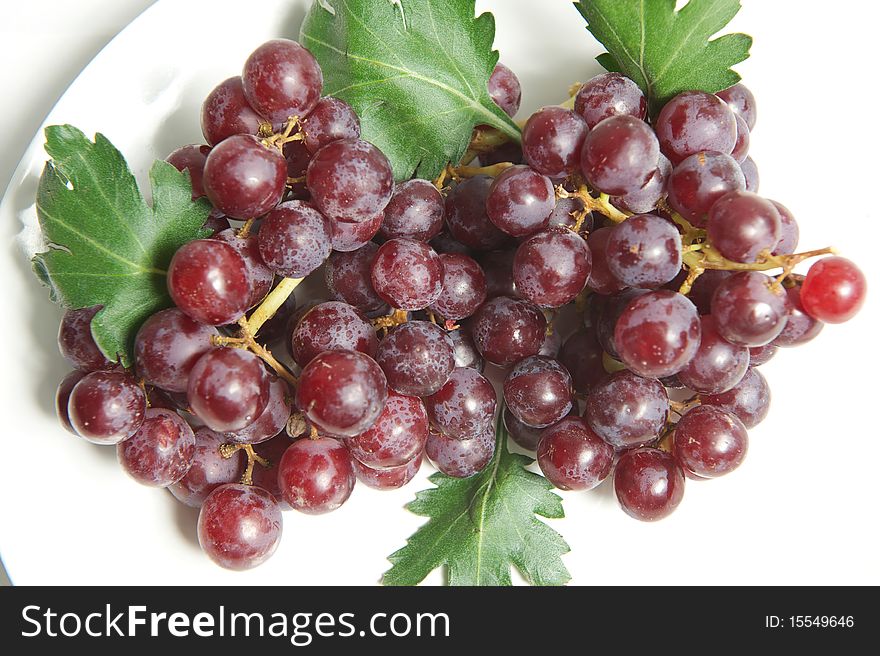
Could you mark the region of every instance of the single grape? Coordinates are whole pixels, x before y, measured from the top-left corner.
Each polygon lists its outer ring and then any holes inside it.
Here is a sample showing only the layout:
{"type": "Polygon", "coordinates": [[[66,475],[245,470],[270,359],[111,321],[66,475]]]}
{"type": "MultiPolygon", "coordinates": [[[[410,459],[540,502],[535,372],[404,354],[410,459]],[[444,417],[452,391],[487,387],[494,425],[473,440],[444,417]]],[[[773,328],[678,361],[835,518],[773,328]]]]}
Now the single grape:
{"type": "Polygon", "coordinates": [[[486,205],[493,179],[487,176],[477,176],[459,183],[448,193],[445,204],[446,225],[452,238],[469,248],[481,251],[489,251],[503,248],[511,238],[491,222],[486,211],[486,205]]]}
{"type": "Polygon", "coordinates": [[[253,422],[242,429],[227,433],[228,441],[236,443],[258,444],[274,438],[284,429],[291,415],[292,397],[289,385],[279,377],[271,376],[269,384],[269,396],[265,407],[253,422]]]}
{"type": "Polygon", "coordinates": [[[428,180],[412,179],[396,185],[391,198],[384,212],[384,221],[379,233],[386,239],[405,238],[420,241],[429,241],[441,233],[444,221],[444,199],[439,190],[428,180]]]}
{"type": "Polygon", "coordinates": [[[171,164],[179,171],[189,171],[192,190],[191,199],[195,200],[205,195],[202,182],[204,168],[207,157],[211,150],[210,146],[195,144],[189,144],[175,150],[166,157],[166,161],[171,164]]]}
{"type": "Polygon", "coordinates": [[[486,201],[486,215],[502,231],[514,237],[524,237],[545,229],[548,225],[550,215],[556,204],[554,188],[550,179],[527,166],[520,165],[508,168],[496,177],[490,188],[486,201]]]}
{"type": "Polygon", "coordinates": [[[640,377],[631,372],[623,370],[612,374],[594,386],[592,392],[588,395],[584,417],[598,436],[616,448],[628,448],[645,444],[656,440],[665,423],[669,408],[669,402],[666,390],[659,381],[640,377]]]}
{"type": "Polygon", "coordinates": [[[210,493],[219,486],[238,481],[244,470],[243,462],[239,451],[229,458],[223,458],[220,454],[220,447],[225,441],[223,436],[205,427],[199,427],[194,434],[195,445],[191,466],[182,478],[168,487],[172,495],[187,506],[199,508],[210,493]]]}
{"type": "Polygon", "coordinates": [[[676,165],[691,155],[706,151],[715,151],[730,155],[736,143],[736,125],[735,116],[726,103],[713,95],[700,91],[687,91],[677,95],[665,105],[658,116],[654,126],[657,133],[661,150],[676,165]]]}
{"type": "Polygon", "coordinates": [[[602,349],[598,342],[594,329],[581,329],[569,336],[562,345],[558,358],[560,362],[571,374],[573,389],[580,394],[587,394],[592,387],[606,376],[602,363],[602,349]]]}
{"type": "Polygon", "coordinates": [[[576,112],[557,106],[547,106],[530,115],[522,131],[522,146],[524,158],[530,167],[551,178],[560,178],[579,170],[581,151],[589,129],[585,121],[576,112]]]}
{"type": "Polygon", "coordinates": [[[847,321],[857,314],[864,302],[867,290],[867,283],[864,275],[858,267],[851,261],[841,257],[834,256],[821,259],[810,267],[801,288],[800,298],[804,311],[814,318],[827,323],[841,323],[847,321]]]}
{"type": "Polygon", "coordinates": [[[493,251],[480,255],[479,263],[485,274],[487,298],[491,299],[499,296],[507,296],[511,298],[519,298],[516,289],[512,269],[516,251],[507,250],[503,251],[493,251]]]}
{"type": "Polygon", "coordinates": [[[202,355],[196,362],[191,371],[187,391],[187,398],[193,413],[212,429],[219,432],[233,432],[243,429],[255,421],[267,406],[270,393],[270,379],[260,359],[251,352],[234,348],[216,348],[202,355]]]}
{"type": "Polygon", "coordinates": [[[568,417],[544,430],[537,451],[537,461],[545,477],[556,487],[563,490],[586,490],[593,489],[603,481],[611,471],[614,454],[613,447],[598,437],[581,417],[568,417]]]}
{"type": "Polygon", "coordinates": [[[263,221],[258,236],[259,253],[262,259],[271,270],[284,277],[303,278],[319,267],[330,256],[332,230],[330,221],[319,212],[303,201],[288,201],[269,212],[263,221]]]}
{"type": "Polygon", "coordinates": [[[272,495],[261,488],[239,484],[227,484],[216,488],[206,498],[199,513],[198,528],[199,543],[204,551],[216,564],[231,570],[247,570],[262,564],[275,552],[280,541],[282,529],[282,514],[277,502],[272,495]]]}
{"type": "Polygon", "coordinates": [[[679,380],[687,387],[697,392],[710,394],[723,392],[732,388],[742,380],[750,364],[750,353],[747,347],[734,345],[723,338],[717,329],[715,320],[711,315],[701,316],[701,334],[699,348],[694,357],[678,374],[679,380]]]}
{"type": "Polygon", "coordinates": [[[503,413],[503,420],[506,429],[516,444],[527,451],[535,451],[541,438],[544,429],[530,426],[524,423],[513,414],[508,407],[505,407],[503,413]]]}
{"type": "Polygon", "coordinates": [[[784,328],[788,314],[788,300],[784,289],[774,283],[773,279],[762,273],[754,271],[741,271],[723,280],[716,289],[711,302],[711,313],[715,318],[719,333],[729,342],[749,347],[767,344],[777,337],[784,328]]]}
{"type": "Polygon", "coordinates": [[[696,407],[690,410],[681,418],[676,426],[673,441],[673,454],[681,467],[690,473],[702,478],[715,478],[731,472],[739,466],[745,458],[748,447],[748,436],[745,426],[736,416],[718,407],[706,405],[696,407]]]}
{"type": "Polygon", "coordinates": [[[330,222],[332,235],[331,242],[334,251],[347,252],[358,250],[368,243],[380,230],[384,221],[384,215],[381,213],[372,219],[358,223],[339,220],[330,222]]]}
{"type": "Polygon", "coordinates": [[[473,249],[468,247],[454,239],[448,232],[442,232],[428,242],[430,246],[439,254],[459,254],[473,256],[473,249]]]}
{"type": "Polygon", "coordinates": [[[708,215],[707,230],[710,241],[724,257],[737,262],[756,262],[761,253],[772,251],[778,243],[781,233],[781,222],[779,214],[772,203],[750,192],[744,191],[734,191],[723,196],[713,204],[708,215]]]}
{"type": "Polygon", "coordinates": [[[476,261],[466,255],[452,254],[439,254],[442,267],[442,291],[436,300],[430,305],[429,309],[442,316],[445,320],[457,321],[470,316],[482,305],[486,298],[486,280],[482,269],[476,261]]]}
{"type": "Polygon", "coordinates": [[[701,316],[711,314],[711,302],[715,292],[719,285],[726,279],[733,275],[733,271],[717,270],[710,269],[703,272],[696,280],[693,284],[688,296],[697,308],[701,316]]]}
{"type": "Polygon", "coordinates": [[[74,385],[69,397],[67,410],[70,423],[77,435],[95,444],[116,444],[132,436],[140,427],[143,422],[146,409],[146,400],[144,392],[131,375],[122,371],[100,371],[89,373],[74,385]]]}
{"type": "Polygon", "coordinates": [[[296,405],[318,429],[334,436],[353,436],[368,430],[378,418],[386,401],[388,391],[384,373],[372,358],[357,351],[327,351],[314,358],[301,373],[296,393],[296,405]]]}
{"type": "Polygon", "coordinates": [[[788,318],[782,331],[770,344],[784,347],[797,346],[809,342],[819,334],[824,326],[822,322],[807,314],[802,304],[800,287],[796,286],[786,289],[789,308],[788,318]]]}
{"type": "Polygon", "coordinates": [[[700,345],[701,325],[697,309],[687,297],[669,290],[659,290],[642,295],[629,303],[616,323],[614,335],[614,344],[623,363],[632,371],[642,376],[657,378],[679,373],[694,357],[700,345]]]}
{"type": "Polygon", "coordinates": [[[757,166],[751,157],[747,157],[744,161],[740,163],[740,168],[744,178],[745,184],[745,190],[755,193],[759,192],[760,178],[757,166]]]}
{"type": "Polygon", "coordinates": [[[741,83],[737,83],[727,89],[717,93],[716,95],[725,102],[735,114],[745,119],[749,130],[754,129],[757,117],[757,111],[754,97],[750,90],[741,83]]]}
{"type": "Polygon", "coordinates": [[[201,110],[201,128],[206,141],[212,146],[220,143],[229,137],[240,134],[251,135],[257,135],[264,120],[250,105],[245,97],[240,75],[227,79],[212,90],[203,103],[201,110]]]}
{"type": "Polygon", "coordinates": [[[339,508],[350,496],[356,480],[351,456],[345,446],[339,441],[329,437],[320,437],[315,439],[303,438],[296,441],[286,450],[281,460],[278,471],[279,486],[283,499],[294,509],[307,514],[322,514],[339,508]]]}
{"type": "Polygon", "coordinates": [[[719,407],[734,415],[749,429],[759,424],[766,416],[769,411],[771,397],[769,387],[763,375],[754,368],[750,368],[740,382],[730,390],[717,394],[704,396],[701,400],[703,405],[719,407]]]}
{"type": "Polygon", "coordinates": [[[749,364],[750,367],[757,367],[762,365],[771,360],[778,350],[778,347],[772,343],[762,346],[749,348],[750,359],[749,364]]]}
{"type": "Polygon", "coordinates": [[[730,156],[738,162],[742,162],[748,155],[750,144],[750,132],[746,121],[740,116],[736,114],[737,134],[736,142],[730,156]]]}
{"type": "Polygon", "coordinates": [[[333,350],[346,350],[359,351],[375,358],[378,345],[378,340],[372,324],[355,308],[344,303],[332,301],[320,304],[309,310],[296,325],[291,338],[293,358],[300,367],[304,367],[315,357],[324,351],[333,350]]]}
{"type": "Polygon", "coordinates": [[[146,410],[144,420],[136,433],[117,445],[117,456],[120,464],[127,473],[139,483],[153,487],[167,487],[183,478],[191,467],[194,459],[196,441],[192,430],[187,423],[171,410],[150,408],[146,410]]]}
{"type": "Polygon", "coordinates": [[[291,117],[308,115],[320,100],[323,83],[323,76],[320,66],[312,54],[298,43],[285,39],[273,39],[259,46],[247,59],[242,74],[244,95],[255,110],[274,124],[284,123],[291,117]]]}
{"type": "Polygon", "coordinates": [[[538,307],[527,301],[502,297],[496,297],[484,303],[474,316],[472,326],[472,337],[479,352],[488,361],[501,366],[506,366],[514,363],[521,359],[538,353],[543,343],[546,329],[546,318],[538,307]]]}
{"type": "Polygon", "coordinates": [[[376,360],[383,370],[390,388],[402,394],[413,396],[425,396],[436,393],[446,382],[455,367],[454,345],[451,338],[440,328],[434,324],[426,321],[410,321],[393,329],[379,344],[376,356],[376,360]]]}
{"type": "Polygon", "coordinates": [[[560,307],[573,300],[584,288],[590,276],[592,264],[591,252],[582,237],[568,230],[558,228],[536,234],[520,245],[516,252],[513,264],[513,276],[518,293],[535,304],[544,307],[560,307]]]}
{"type": "Polygon", "coordinates": [[[368,243],[353,252],[334,252],[327,261],[325,269],[325,282],[332,299],[350,304],[365,314],[384,313],[387,309],[387,304],[378,295],[373,288],[371,278],[372,265],[379,247],[372,243],[368,243]]]}
{"type": "Polygon", "coordinates": [[[672,513],[682,500],[685,484],[684,473],[671,454],[652,448],[641,448],[628,451],[621,455],[614,472],[614,488],[619,503],[624,512],[631,517],[643,521],[653,521],[661,519],[672,513]]]}
{"type": "Polygon", "coordinates": [[[326,96],[320,99],[302,122],[302,132],[304,136],[304,143],[309,153],[313,154],[329,143],[344,139],[356,139],[360,137],[360,122],[357,115],[348,103],[335,97],[326,96]]]}
{"type": "Polygon", "coordinates": [[[666,197],[667,182],[672,170],[671,162],[661,153],[659,157],[658,166],[641,188],[624,195],[613,197],[610,202],[625,211],[635,214],[641,214],[650,213],[655,209],[662,198],[666,197]]]}
{"type": "Polygon", "coordinates": [[[426,443],[426,455],[440,471],[449,476],[456,478],[465,478],[475,475],[484,469],[492,459],[496,448],[494,428],[491,424],[475,436],[464,440],[450,437],[441,433],[431,432],[426,443]]]}
{"type": "Polygon", "coordinates": [[[774,255],[786,255],[795,253],[799,240],[799,227],[795,218],[789,209],[777,201],[770,200],[778,212],[780,219],[780,238],[773,252],[774,255]]]}
{"type": "Polygon", "coordinates": [[[66,310],[61,322],[58,335],[58,344],[59,350],[66,361],[74,367],[84,371],[93,371],[110,369],[115,366],[103,353],[96,344],[91,328],[91,324],[95,315],[101,310],[102,306],[94,306],[85,308],[66,310]]]}
{"type": "Polygon", "coordinates": [[[496,392],[491,383],[476,370],[468,368],[457,368],[451,374],[448,380],[438,392],[423,399],[432,425],[450,439],[466,440],[476,437],[492,425],[497,403],[496,392]]]}
{"type": "Polygon", "coordinates": [[[247,267],[251,291],[248,302],[248,307],[254,307],[262,301],[271,289],[274,278],[273,271],[264,263],[259,250],[258,235],[252,234],[243,238],[238,235],[238,231],[230,228],[212,236],[212,238],[226,243],[233,247],[241,256],[247,267]]]}
{"type": "MultiPolygon", "coordinates": [[[[552,227],[573,228],[577,222],[577,217],[584,209],[583,201],[576,197],[558,198],[549,218],[548,227],[552,227]]],[[[593,213],[588,213],[585,218],[581,226],[581,231],[587,233],[592,232],[594,225],[593,213]]]]}
{"type": "Polygon", "coordinates": [[[674,168],[667,183],[669,205],[689,221],[698,226],[704,225],[707,214],[716,201],[729,192],[744,190],[747,186],[739,164],[730,156],[715,152],[701,152],[687,158],[674,168]]]}
{"type": "Polygon", "coordinates": [[[488,91],[492,101],[496,104],[507,114],[512,117],[517,113],[521,102],[521,85],[516,75],[505,64],[497,63],[488,81],[488,91]]]}
{"type": "Polygon", "coordinates": [[[77,434],[71,423],[68,410],[69,399],[74,387],[87,373],[79,370],[75,370],[66,375],[57,388],[55,397],[56,413],[62,426],[69,432],[75,435],[77,434]]]}
{"type": "Polygon", "coordinates": [[[632,80],[616,72],[610,72],[595,76],[581,86],[575,97],[574,109],[586,122],[591,130],[604,119],[617,115],[628,115],[640,120],[646,118],[647,102],[643,93],[632,80]]]}
{"type": "Polygon", "coordinates": [[[371,468],[385,468],[403,466],[423,453],[429,430],[428,416],[422,400],[414,396],[406,396],[390,390],[384,409],[372,427],[363,433],[346,439],[345,443],[353,457],[361,463],[371,468]]]}
{"type": "Polygon", "coordinates": [[[175,392],[186,392],[189,375],[196,361],[205,353],[213,348],[212,337],[220,335],[213,326],[197,322],[176,308],[169,308],[152,315],[140,328],[135,338],[135,364],[138,375],[149,385],[154,385],[164,390],[175,392]]]}
{"type": "Polygon", "coordinates": [[[681,237],[675,226],[667,220],[652,214],[633,215],[613,228],[605,252],[609,269],[616,278],[628,286],[643,288],[657,288],[672,280],[681,271],[681,237]]]}
{"type": "Polygon", "coordinates": [[[404,486],[412,480],[420,470],[423,458],[422,452],[408,462],[397,467],[383,468],[372,468],[360,462],[355,458],[351,458],[357,480],[371,488],[382,490],[398,489],[404,486]]]}
{"type": "Polygon", "coordinates": [[[581,154],[580,167],[588,182],[598,191],[612,195],[623,195],[637,191],[645,185],[658,167],[660,148],[655,134],[644,121],[629,115],[615,115],[602,121],[593,128],[586,137],[581,154]]]}
{"type": "Polygon", "coordinates": [[[532,356],[519,361],[508,374],[504,381],[503,392],[506,405],[518,419],[529,426],[540,428],[555,424],[568,414],[571,409],[572,382],[569,372],[557,361],[544,356],[532,356]]]}
{"type": "Polygon", "coordinates": [[[372,284],[377,294],[393,307],[405,310],[418,310],[426,308],[437,300],[442,291],[443,266],[439,257],[433,249],[425,243],[406,239],[395,239],[385,243],[379,248],[373,263],[371,277],[372,284]]]}
{"type": "Polygon", "coordinates": [[[313,157],[308,167],[306,183],[314,204],[321,213],[333,220],[340,220],[358,223],[373,219],[385,209],[391,199],[393,191],[393,175],[390,163],[383,153],[371,143],[357,139],[346,139],[332,142],[320,149],[313,157]]]}
{"type": "Polygon", "coordinates": [[[287,175],[287,162],[277,149],[265,147],[257,138],[249,135],[233,135],[214,147],[208,157],[204,168],[203,181],[204,191],[214,207],[229,217],[243,220],[261,216],[276,206],[281,200],[286,187],[287,175]]]}
{"type": "Polygon", "coordinates": [[[591,271],[586,285],[591,289],[599,294],[608,295],[624,290],[626,285],[614,276],[609,266],[607,249],[612,233],[612,228],[604,227],[595,230],[588,235],[587,245],[591,254],[591,271]]]}

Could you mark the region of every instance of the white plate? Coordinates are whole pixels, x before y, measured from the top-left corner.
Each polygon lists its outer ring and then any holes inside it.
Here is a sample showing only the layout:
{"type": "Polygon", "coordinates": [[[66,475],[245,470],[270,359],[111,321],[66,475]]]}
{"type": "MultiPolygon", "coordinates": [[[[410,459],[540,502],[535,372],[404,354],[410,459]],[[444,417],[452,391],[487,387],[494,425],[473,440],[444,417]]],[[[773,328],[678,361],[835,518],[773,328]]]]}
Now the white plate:
{"type": "MultiPolygon", "coordinates": [[[[760,105],[760,117],[751,148],[763,176],[763,192],[786,203],[799,219],[804,248],[833,243],[863,267],[875,288],[860,317],[846,326],[829,326],[813,344],[781,354],[762,369],[772,384],[774,401],[770,417],[752,432],[751,454],[739,471],[722,480],[689,485],[683,504],[671,518],[656,524],[638,523],[617,510],[609,484],[594,493],[564,493],[567,519],[550,522],[573,546],[566,562],[577,584],[880,583],[878,559],[877,405],[877,276],[876,155],[880,150],[873,111],[876,106],[874,28],[880,15],[872,3],[841,3],[830,13],[811,2],[750,0],[732,26],[754,35],[753,58],[739,67],[760,105]]],[[[0,489],[0,555],[17,584],[373,584],[388,566],[386,559],[424,521],[401,508],[426,482],[432,468],[426,464],[416,481],[398,492],[377,492],[360,485],[341,510],[319,518],[286,513],[283,541],[277,554],[264,566],[242,574],[214,567],[200,552],[195,537],[195,514],[167,494],[131,482],[116,464],[114,448],[96,447],[71,437],[58,426],[53,409],[54,388],[66,371],[54,344],[59,314],[33,276],[18,244],[0,262],[8,312],[3,341],[2,447],[5,461],[0,489]]],[[[79,76],[46,121],[104,133],[122,150],[143,185],[150,162],[184,143],[201,141],[197,114],[202,99],[215,84],[238,71],[251,50],[269,37],[297,35],[307,1],[262,0],[257,19],[243,20],[241,0],[160,1],[125,29],[79,76]]],[[[477,7],[496,12],[501,58],[517,72],[524,86],[524,111],[562,100],[569,84],[600,72],[592,58],[599,50],[568,1],[486,0],[477,7]]],[[[34,220],[33,196],[45,157],[39,133],[19,166],[0,209],[0,221],[10,235],[34,220]]],[[[427,580],[442,581],[437,571],[427,580]]]]}

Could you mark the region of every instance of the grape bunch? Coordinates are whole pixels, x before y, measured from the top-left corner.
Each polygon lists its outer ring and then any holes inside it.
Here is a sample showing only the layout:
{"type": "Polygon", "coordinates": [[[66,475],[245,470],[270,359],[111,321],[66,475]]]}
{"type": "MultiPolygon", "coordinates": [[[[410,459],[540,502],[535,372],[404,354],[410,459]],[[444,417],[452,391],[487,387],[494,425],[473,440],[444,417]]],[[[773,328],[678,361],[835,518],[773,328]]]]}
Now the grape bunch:
{"type": "MultiPolygon", "coordinates": [[[[798,346],[856,313],[865,295],[865,279],[853,263],[839,257],[822,258],[801,277],[792,268],[813,253],[797,254],[798,224],[785,206],[757,195],[757,169],[747,154],[756,116],[754,98],[742,84],[715,95],[695,91],[678,95],[649,123],[645,98],[635,83],[616,73],[601,74],[580,87],[570,106],[543,107],[523,126],[522,147],[507,143],[478,148],[435,180],[395,181],[386,155],[361,137],[359,116],[343,100],[322,96],[322,71],[312,54],[296,42],[280,39],[261,44],[248,58],[240,75],[219,83],[202,104],[201,125],[205,142],[176,149],[166,160],[191,177],[193,199],[206,197],[213,207],[205,227],[212,235],[186,243],[173,255],[166,281],[174,306],[150,316],[135,336],[133,369],[109,360],[95,344],[90,324],[99,307],[67,310],[59,332],[59,350],[74,368],[56,393],[58,415],[67,429],[92,443],[116,445],[120,465],[140,484],[167,489],[184,504],[199,508],[198,537],[205,553],[221,567],[247,570],[271,557],[281,539],[283,510],[325,514],[347,502],[357,481],[376,489],[397,489],[412,480],[426,457],[448,477],[473,477],[492,460],[497,445],[493,418],[500,410],[513,441],[535,455],[545,477],[560,490],[589,490],[611,475],[622,509],[635,518],[651,521],[669,514],[682,498],[686,478],[713,478],[734,471],[747,453],[748,433],[768,412],[769,388],[758,368],[780,347],[798,346]],[[327,295],[298,302],[292,290],[306,277],[320,279],[327,295]],[[574,305],[582,324],[570,335],[561,335],[554,320],[566,305],[574,305]],[[484,371],[487,364],[504,379],[498,390],[484,371]]],[[[511,117],[520,109],[520,84],[513,72],[499,63],[489,81],[490,96],[511,117]]]]}

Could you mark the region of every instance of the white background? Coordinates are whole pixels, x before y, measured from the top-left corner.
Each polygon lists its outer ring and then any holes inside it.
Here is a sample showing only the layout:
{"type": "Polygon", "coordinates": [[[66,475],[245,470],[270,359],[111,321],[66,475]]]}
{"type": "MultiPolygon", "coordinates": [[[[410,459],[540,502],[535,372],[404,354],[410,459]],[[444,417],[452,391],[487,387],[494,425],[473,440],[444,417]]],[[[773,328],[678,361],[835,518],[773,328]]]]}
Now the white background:
{"type": "MultiPolygon", "coordinates": [[[[877,159],[880,148],[876,119],[876,26],[880,17],[876,4],[859,1],[747,0],[732,26],[756,37],[751,59],[737,68],[759,100],[759,117],[751,148],[762,175],[761,192],[790,206],[800,223],[802,248],[833,244],[861,265],[873,288],[862,314],[848,325],[828,327],[813,344],[781,353],[762,370],[771,382],[774,399],[770,417],[751,433],[751,451],[743,467],[725,479],[688,486],[683,504],[671,518],[657,524],[639,524],[617,510],[609,484],[592,493],[565,493],[566,520],[550,522],[573,547],[565,561],[577,584],[683,583],[880,584],[878,558],[877,395],[878,245],[877,159]]],[[[241,575],[220,570],[201,555],[193,538],[195,514],[177,505],[168,494],[135,485],[117,468],[114,451],[74,440],[55,424],[52,398],[66,367],[53,346],[59,314],[31,275],[15,237],[21,226],[4,212],[4,251],[0,259],[7,317],[0,345],[3,471],[0,481],[0,553],[13,581],[20,584],[256,583],[269,584],[374,583],[388,566],[384,559],[423,521],[400,508],[425,482],[430,466],[405,490],[385,494],[359,487],[341,511],[320,518],[285,514],[285,535],[279,552],[265,566],[241,575]]],[[[101,69],[112,73],[98,90],[56,120],[71,120],[87,130],[102,129],[121,147],[141,179],[149,160],[181,142],[199,140],[197,107],[212,85],[236,71],[249,51],[267,37],[290,34],[304,3],[292,1],[280,11],[276,2],[177,0],[172,13],[164,0],[166,21],[101,69]],[[172,103],[160,103],[149,113],[115,111],[141,102],[134,91],[157,81],[152,64],[163,57],[174,53],[174,73],[187,81],[172,103]]],[[[8,0],[0,3],[0,87],[4,99],[0,149],[0,189],[4,188],[43,119],[76,75],[114,34],[151,3],[145,0],[8,0]]],[[[477,8],[497,11],[497,45],[524,85],[523,112],[563,99],[568,84],[600,72],[591,57],[599,50],[566,0],[484,1],[477,8]]],[[[18,192],[14,210],[27,210],[18,192]]]]}

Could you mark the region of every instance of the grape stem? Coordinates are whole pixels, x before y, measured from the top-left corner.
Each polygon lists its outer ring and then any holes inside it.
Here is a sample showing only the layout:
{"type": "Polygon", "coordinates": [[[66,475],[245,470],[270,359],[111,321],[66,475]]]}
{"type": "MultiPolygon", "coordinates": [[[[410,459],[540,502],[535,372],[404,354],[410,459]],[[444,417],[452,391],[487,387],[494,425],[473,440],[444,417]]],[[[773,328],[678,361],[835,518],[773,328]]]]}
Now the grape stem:
{"type": "Polygon", "coordinates": [[[372,323],[375,329],[386,331],[407,322],[408,320],[407,311],[399,309],[394,309],[392,313],[389,315],[378,317],[372,320],[372,323]]]}
{"type": "MultiPolygon", "coordinates": [[[[302,125],[298,116],[293,116],[288,119],[282,132],[275,133],[271,133],[262,140],[263,145],[269,148],[273,147],[282,151],[285,144],[295,141],[303,140],[305,136],[302,129],[302,125]]],[[[261,135],[267,131],[264,128],[266,124],[261,124],[261,135]]],[[[271,131],[271,125],[268,130],[271,131]]]]}
{"type": "Polygon", "coordinates": [[[247,465],[245,471],[242,476],[240,482],[245,485],[253,485],[253,473],[255,462],[266,468],[270,467],[270,462],[266,459],[258,455],[251,444],[233,444],[227,443],[221,445],[219,448],[220,455],[225,459],[231,458],[236,453],[241,450],[244,450],[247,458],[247,465]]]}
{"type": "Polygon", "coordinates": [[[485,126],[480,126],[474,129],[470,143],[466,152],[460,161],[460,165],[469,165],[476,158],[485,153],[491,152],[503,145],[510,142],[510,138],[496,128],[485,126]]]}
{"type": "Polygon", "coordinates": [[[510,167],[515,165],[510,162],[501,162],[493,165],[477,167],[473,166],[447,166],[447,175],[456,181],[463,178],[471,178],[483,175],[489,176],[494,178],[510,167]]]}
{"type": "Polygon", "coordinates": [[[589,188],[586,184],[579,182],[575,191],[568,191],[560,184],[556,189],[556,199],[577,198],[583,203],[584,208],[571,230],[578,233],[587,215],[591,212],[599,212],[615,223],[620,223],[631,215],[618,209],[611,204],[609,194],[599,194],[596,198],[591,194],[589,188]]]}
{"type": "Polygon", "coordinates": [[[278,310],[284,303],[297,286],[302,282],[303,278],[284,278],[278,284],[266,297],[263,301],[251,315],[246,324],[246,330],[252,336],[256,335],[265,322],[272,318],[278,310]]]}
{"type": "Polygon", "coordinates": [[[241,239],[246,239],[249,235],[252,228],[256,219],[250,217],[244,224],[237,233],[237,237],[241,239]]]}

